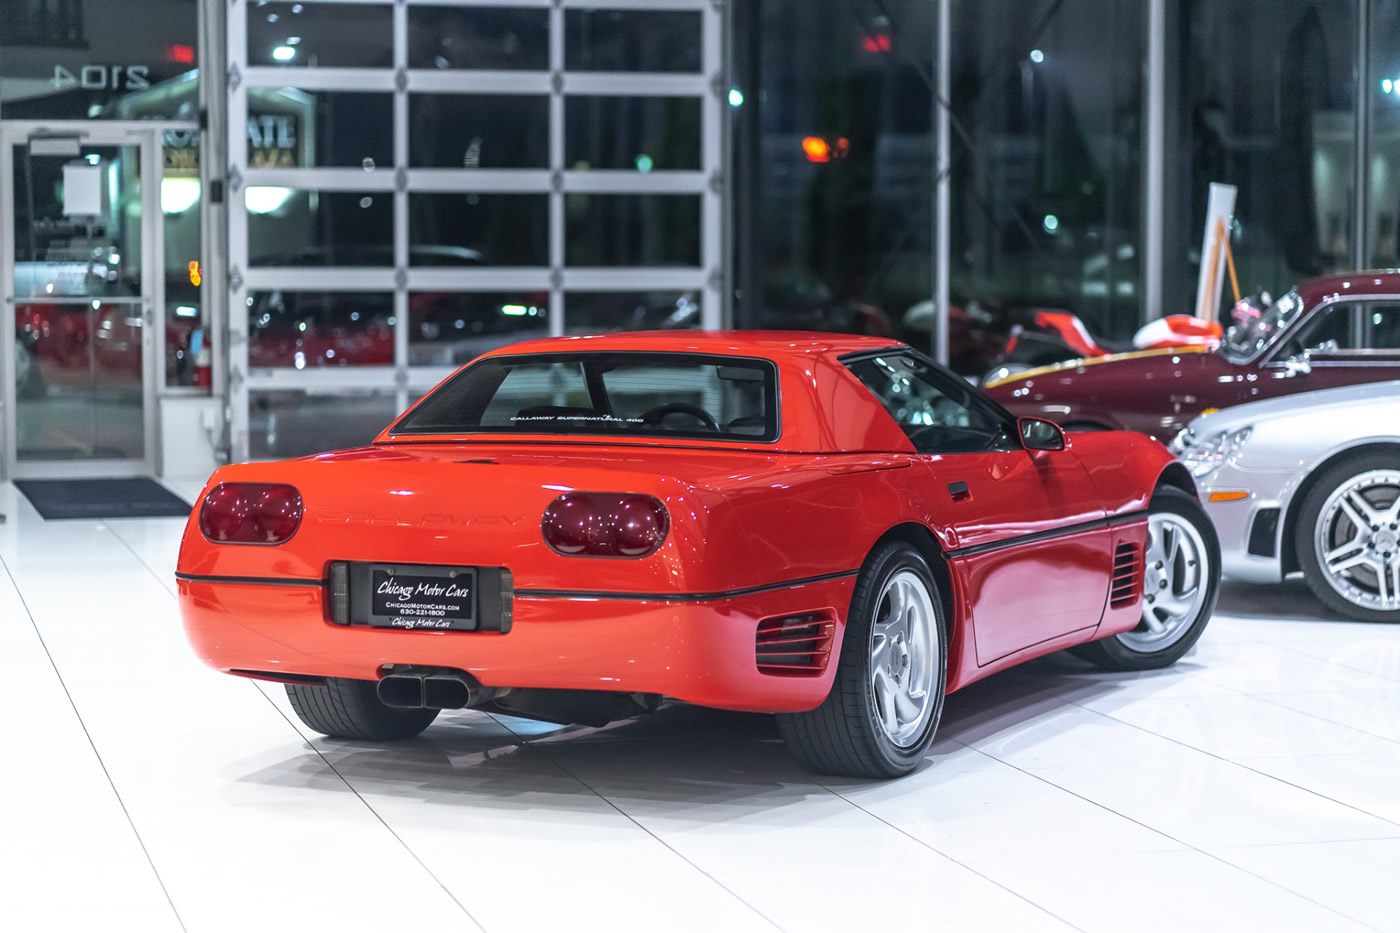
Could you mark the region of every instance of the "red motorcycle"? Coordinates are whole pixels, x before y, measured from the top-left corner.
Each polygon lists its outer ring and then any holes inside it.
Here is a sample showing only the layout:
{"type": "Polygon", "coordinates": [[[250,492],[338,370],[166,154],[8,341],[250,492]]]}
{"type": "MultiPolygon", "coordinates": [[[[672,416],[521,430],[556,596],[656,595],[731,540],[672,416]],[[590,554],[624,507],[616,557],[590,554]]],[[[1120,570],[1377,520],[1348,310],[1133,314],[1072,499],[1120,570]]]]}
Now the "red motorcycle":
{"type": "Polygon", "coordinates": [[[1216,346],[1224,336],[1221,324],[1188,315],[1173,315],[1152,321],[1140,328],[1130,342],[1119,342],[1095,337],[1078,317],[1071,312],[1055,310],[1036,310],[1031,313],[1031,323],[1014,325],[1004,348],[995,365],[981,380],[984,385],[1033,369],[1081,359],[1091,359],[1117,354],[1199,346],[1216,346]]]}

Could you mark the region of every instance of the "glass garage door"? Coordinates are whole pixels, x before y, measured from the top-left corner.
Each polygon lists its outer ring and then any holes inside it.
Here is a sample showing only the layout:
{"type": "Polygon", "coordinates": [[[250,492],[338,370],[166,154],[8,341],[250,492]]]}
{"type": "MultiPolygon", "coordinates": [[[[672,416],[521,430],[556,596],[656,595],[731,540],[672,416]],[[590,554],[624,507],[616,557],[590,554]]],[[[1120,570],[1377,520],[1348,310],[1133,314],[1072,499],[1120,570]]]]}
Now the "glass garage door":
{"type": "Polygon", "coordinates": [[[300,2],[240,4],[230,23],[230,367],[235,458],[283,457],[368,441],[397,412],[460,364],[493,347],[532,337],[629,329],[681,329],[718,326],[722,318],[720,199],[720,15],[708,0],[582,2],[300,2]]]}

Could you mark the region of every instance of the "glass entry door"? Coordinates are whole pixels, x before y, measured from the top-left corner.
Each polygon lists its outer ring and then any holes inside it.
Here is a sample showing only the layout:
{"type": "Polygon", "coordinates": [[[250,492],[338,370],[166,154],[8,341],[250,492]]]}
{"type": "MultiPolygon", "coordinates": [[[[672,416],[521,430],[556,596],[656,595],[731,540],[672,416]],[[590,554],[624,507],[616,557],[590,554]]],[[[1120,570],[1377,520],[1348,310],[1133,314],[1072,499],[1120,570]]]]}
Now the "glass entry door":
{"type": "Polygon", "coordinates": [[[5,474],[14,478],[66,475],[101,476],[151,472],[154,429],[153,314],[158,264],[159,176],[155,132],[86,124],[67,131],[57,127],[0,134],[0,228],[3,232],[3,284],[6,307],[4,379],[5,474]]]}

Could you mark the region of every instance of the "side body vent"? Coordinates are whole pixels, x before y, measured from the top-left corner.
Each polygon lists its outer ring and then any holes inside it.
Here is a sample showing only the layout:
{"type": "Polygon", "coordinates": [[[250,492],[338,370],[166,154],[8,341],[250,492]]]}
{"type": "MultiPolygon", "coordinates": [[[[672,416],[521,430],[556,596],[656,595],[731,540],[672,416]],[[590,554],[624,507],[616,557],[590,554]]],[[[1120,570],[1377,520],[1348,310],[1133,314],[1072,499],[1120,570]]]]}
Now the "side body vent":
{"type": "Polygon", "coordinates": [[[1140,547],[1136,544],[1124,543],[1117,546],[1114,555],[1113,575],[1109,602],[1111,608],[1123,608],[1131,605],[1140,597],[1142,589],[1142,556],[1140,547]]]}
{"type": "Polygon", "coordinates": [[[830,656],[835,630],[835,617],[830,610],[763,619],[758,623],[756,634],[756,658],[758,670],[765,674],[783,676],[819,676],[825,669],[830,656]]]}

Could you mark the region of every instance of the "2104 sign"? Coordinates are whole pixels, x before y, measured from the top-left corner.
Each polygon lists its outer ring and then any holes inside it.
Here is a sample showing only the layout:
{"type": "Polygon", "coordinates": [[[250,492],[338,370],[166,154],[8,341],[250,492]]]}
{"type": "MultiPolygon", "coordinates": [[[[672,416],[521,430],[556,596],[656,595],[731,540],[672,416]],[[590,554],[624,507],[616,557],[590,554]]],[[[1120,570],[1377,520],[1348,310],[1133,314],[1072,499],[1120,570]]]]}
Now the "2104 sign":
{"type": "Polygon", "coordinates": [[[60,65],[55,65],[51,85],[57,89],[80,87],[87,90],[141,90],[150,88],[149,67],[142,65],[104,65],[92,64],[81,67],[76,75],[68,69],[60,65]]]}

